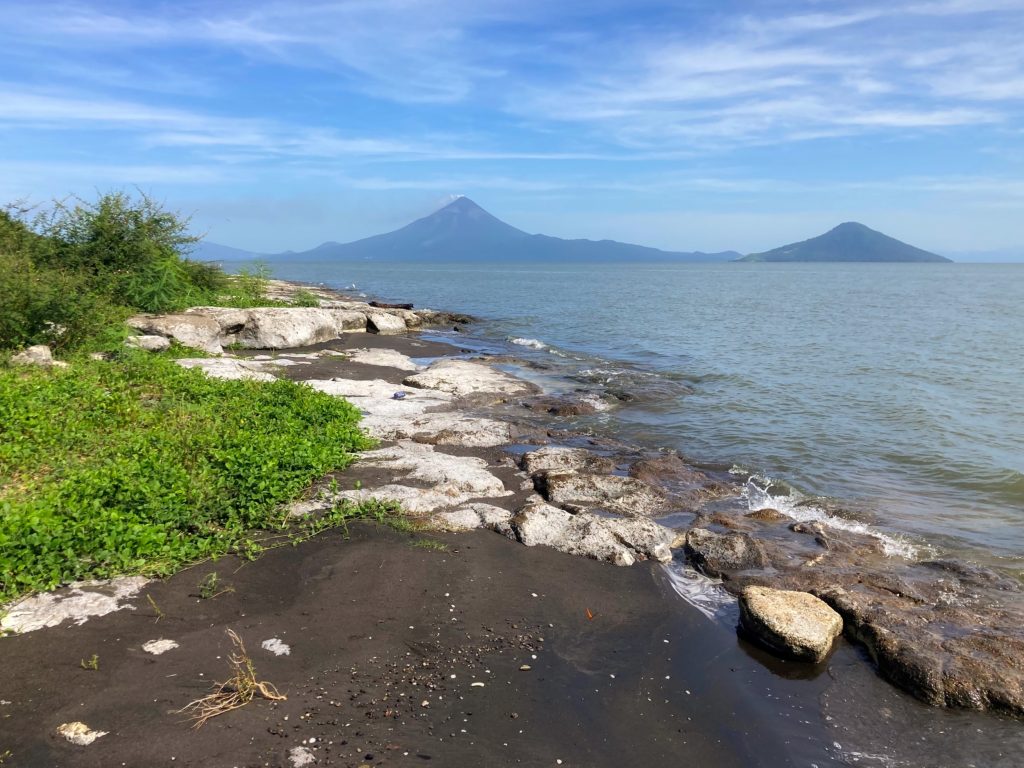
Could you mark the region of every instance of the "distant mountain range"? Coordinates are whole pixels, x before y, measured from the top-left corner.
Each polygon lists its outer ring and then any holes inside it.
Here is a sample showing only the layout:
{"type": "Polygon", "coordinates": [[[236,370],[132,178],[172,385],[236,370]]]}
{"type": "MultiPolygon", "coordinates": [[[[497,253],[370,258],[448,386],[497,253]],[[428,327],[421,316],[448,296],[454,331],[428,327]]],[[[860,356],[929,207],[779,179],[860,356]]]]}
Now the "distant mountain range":
{"type": "Polygon", "coordinates": [[[297,260],[458,261],[568,261],[584,262],[637,261],[726,262],[742,256],[734,251],[715,253],[691,252],[672,252],[609,240],[569,240],[525,232],[497,219],[467,197],[460,197],[438,211],[394,231],[347,243],[327,242],[310,250],[277,254],[253,254],[213,243],[201,243],[192,258],[216,261],[261,258],[276,260],[285,258],[297,260]]]}
{"type": "Polygon", "coordinates": [[[327,242],[307,251],[262,254],[204,241],[199,244],[192,257],[204,261],[280,260],[399,261],[453,261],[648,262],[657,261],[682,262],[949,262],[947,258],[909,245],[855,222],[844,223],[817,237],[764,252],[743,256],[735,251],[713,252],[674,252],[609,240],[565,239],[522,231],[498,219],[466,197],[460,197],[439,210],[394,231],[347,243],[327,242]]]}
{"type": "Polygon", "coordinates": [[[914,247],[855,222],[848,222],[839,225],[826,233],[808,240],[783,246],[769,251],[747,255],[739,260],[746,262],[903,262],[907,263],[946,262],[952,261],[939,255],[914,247]]]}

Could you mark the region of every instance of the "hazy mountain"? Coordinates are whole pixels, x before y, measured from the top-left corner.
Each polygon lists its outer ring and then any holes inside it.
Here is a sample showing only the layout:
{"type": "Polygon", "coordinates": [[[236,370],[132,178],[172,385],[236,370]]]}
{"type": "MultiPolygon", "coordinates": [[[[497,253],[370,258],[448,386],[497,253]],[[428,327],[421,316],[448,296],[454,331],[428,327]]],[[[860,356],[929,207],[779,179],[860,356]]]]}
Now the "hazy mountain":
{"type": "Polygon", "coordinates": [[[804,241],[783,246],[766,252],[747,255],[740,261],[755,262],[947,262],[951,260],[933,253],[914,247],[855,222],[846,222],[820,236],[804,241]]]}
{"type": "Polygon", "coordinates": [[[710,254],[699,252],[668,252],[654,248],[611,241],[569,240],[542,235],[532,235],[499,220],[466,197],[460,197],[436,212],[391,232],[348,243],[328,242],[310,250],[295,253],[277,254],[272,258],[368,260],[500,261],[727,261],[741,255],[732,251],[710,254]]]}
{"type": "Polygon", "coordinates": [[[189,256],[190,260],[210,262],[229,261],[237,261],[258,260],[267,256],[204,240],[196,244],[194,251],[189,256]]]}

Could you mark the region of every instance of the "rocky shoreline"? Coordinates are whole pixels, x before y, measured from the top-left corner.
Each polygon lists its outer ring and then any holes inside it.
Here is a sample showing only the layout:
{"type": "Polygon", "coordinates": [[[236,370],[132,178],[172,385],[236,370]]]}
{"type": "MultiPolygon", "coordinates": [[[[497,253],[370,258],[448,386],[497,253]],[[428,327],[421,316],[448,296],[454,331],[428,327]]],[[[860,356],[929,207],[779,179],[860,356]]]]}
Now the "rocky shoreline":
{"type": "MultiPolygon", "coordinates": [[[[997,573],[952,560],[916,562],[887,556],[877,538],[793,520],[769,507],[742,513],[725,501],[741,493],[734,477],[697,468],[676,454],[627,445],[573,428],[572,417],[608,406],[588,393],[553,396],[514,374],[515,359],[493,360],[409,334],[425,328],[462,326],[472,318],[452,313],[377,306],[320,290],[320,308],[194,309],[174,316],[136,317],[129,322],[141,334],[130,343],[156,348],[170,338],[214,356],[181,359],[179,363],[222,378],[288,378],[349,400],[364,412],[363,426],[382,443],[348,470],[326,480],[290,509],[294,516],[317,515],[341,499],[396,499],[424,530],[451,532],[488,529],[531,548],[537,545],[625,567],[641,561],[689,563],[739,600],[739,632],[774,655],[813,670],[825,666],[838,634],[863,647],[881,676],[928,704],[1024,715],[1024,616],[1020,584],[997,573]]],[[[58,622],[72,615],[52,599],[44,606],[27,601],[6,613],[3,627],[16,631],[36,628],[41,610],[58,622]]],[[[112,599],[110,586],[79,587],[93,616],[130,604],[140,585],[112,599]]],[[[273,287],[283,299],[299,286],[276,280],[273,287]]]]}

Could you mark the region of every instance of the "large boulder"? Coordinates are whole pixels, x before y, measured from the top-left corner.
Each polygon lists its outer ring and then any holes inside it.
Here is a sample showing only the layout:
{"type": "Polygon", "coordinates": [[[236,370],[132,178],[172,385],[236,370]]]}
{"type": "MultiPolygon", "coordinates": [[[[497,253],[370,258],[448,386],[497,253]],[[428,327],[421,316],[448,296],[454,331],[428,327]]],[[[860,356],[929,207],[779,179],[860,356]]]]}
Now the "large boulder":
{"type": "Polygon", "coordinates": [[[629,516],[649,516],[665,510],[668,502],[658,491],[640,480],[622,476],[549,471],[534,477],[539,492],[551,503],[577,511],[593,508],[599,508],[629,516]]]}
{"type": "Polygon", "coordinates": [[[478,393],[496,396],[509,396],[533,391],[535,387],[527,382],[481,363],[462,360],[442,359],[432,364],[424,371],[408,377],[403,382],[407,386],[442,391],[459,397],[478,393]]]}
{"type": "Polygon", "coordinates": [[[401,317],[389,313],[381,312],[372,312],[367,314],[367,330],[381,335],[392,335],[405,333],[407,329],[406,321],[401,317]]]}
{"type": "Polygon", "coordinates": [[[820,662],[828,655],[836,638],[841,634],[843,627],[842,617],[820,599],[806,592],[780,590],[757,586],[749,586],[743,590],[740,599],[740,627],[751,637],[777,655],[801,661],[820,662]]]}
{"type": "Polygon", "coordinates": [[[338,321],[331,310],[303,307],[279,307],[250,309],[247,321],[234,336],[235,343],[245,348],[260,349],[279,349],[300,347],[332,340],[339,336],[338,321]]]}
{"type": "Polygon", "coordinates": [[[199,313],[177,313],[164,315],[137,315],[127,321],[131,328],[144,335],[157,335],[173,339],[184,345],[212,354],[220,354],[224,351],[221,342],[221,324],[213,317],[199,313]]]}
{"type": "Polygon", "coordinates": [[[16,365],[29,365],[46,368],[57,367],[66,367],[68,364],[66,362],[55,360],[49,347],[45,345],[35,345],[27,348],[11,357],[10,362],[16,365]]]}
{"type": "Polygon", "coordinates": [[[493,527],[503,534],[528,546],[546,545],[566,553],[609,562],[621,566],[631,565],[638,560],[652,559],[662,562],[669,562],[673,558],[669,546],[673,537],[671,531],[649,520],[639,519],[609,519],[586,513],[572,514],[552,505],[536,501],[527,504],[507,522],[493,527]]]}
{"type": "Polygon", "coordinates": [[[731,572],[736,572],[756,568],[764,568],[767,564],[767,558],[762,545],[748,534],[738,532],[720,533],[704,528],[692,528],[686,535],[686,552],[696,567],[709,576],[718,577],[731,572]]]}

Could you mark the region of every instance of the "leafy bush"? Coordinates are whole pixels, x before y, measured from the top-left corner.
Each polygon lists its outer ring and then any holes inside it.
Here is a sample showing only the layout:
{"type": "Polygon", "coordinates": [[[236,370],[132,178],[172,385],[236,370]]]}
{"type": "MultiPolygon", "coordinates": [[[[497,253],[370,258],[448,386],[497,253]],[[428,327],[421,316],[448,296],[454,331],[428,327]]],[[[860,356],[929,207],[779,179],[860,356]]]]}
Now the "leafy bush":
{"type": "Polygon", "coordinates": [[[291,305],[299,307],[320,307],[320,299],[313,293],[306,289],[299,289],[291,296],[291,305]]]}
{"type": "Polygon", "coordinates": [[[175,565],[244,546],[250,529],[281,527],[286,520],[279,505],[299,495],[314,480],[351,462],[353,452],[370,444],[357,428],[358,411],[346,402],[288,381],[262,382],[213,380],[196,370],[182,369],[167,356],[126,350],[114,361],[79,360],[64,370],[0,369],[0,602],[36,590],[87,577],[105,577],[124,572],[168,573],[175,565]]]}
{"type": "Polygon", "coordinates": [[[58,352],[78,347],[88,339],[96,339],[105,334],[115,331],[128,314],[128,310],[115,306],[80,273],[60,271],[36,265],[25,253],[0,253],[0,348],[17,348],[34,344],[47,344],[58,352]]]}

